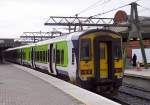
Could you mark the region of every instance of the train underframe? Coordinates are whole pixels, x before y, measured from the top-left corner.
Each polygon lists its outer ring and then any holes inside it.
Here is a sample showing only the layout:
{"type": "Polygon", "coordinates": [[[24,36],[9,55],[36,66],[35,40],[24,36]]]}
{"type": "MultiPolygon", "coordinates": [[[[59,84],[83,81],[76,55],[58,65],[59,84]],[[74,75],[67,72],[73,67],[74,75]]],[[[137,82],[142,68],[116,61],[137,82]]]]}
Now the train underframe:
{"type": "Polygon", "coordinates": [[[118,92],[119,87],[122,85],[122,79],[109,80],[109,79],[97,81],[94,81],[94,79],[91,80],[83,81],[80,80],[80,83],[81,87],[85,88],[86,89],[94,92],[97,93],[105,95],[109,95],[112,96],[117,94],[118,92]]]}

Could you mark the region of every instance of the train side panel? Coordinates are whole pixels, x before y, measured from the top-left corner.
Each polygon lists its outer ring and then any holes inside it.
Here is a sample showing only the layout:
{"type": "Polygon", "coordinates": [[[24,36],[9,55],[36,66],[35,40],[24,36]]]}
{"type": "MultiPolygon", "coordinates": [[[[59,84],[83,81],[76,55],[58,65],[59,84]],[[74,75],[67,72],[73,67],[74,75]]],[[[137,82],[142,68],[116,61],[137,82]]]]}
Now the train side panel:
{"type": "Polygon", "coordinates": [[[35,67],[43,70],[47,70],[48,72],[49,68],[48,57],[48,44],[44,45],[37,45],[39,46],[36,45],[34,49],[34,55],[35,67]]]}
{"type": "Polygon", "coordinates": [[[60,41],[62,42],[57,42],[56,45],[57,46],[56,53],[56,69],[58,73],[58,75],[62,75],[68,77],[69,80],[74,81],[76,80],[76,71],[77,69],[75,56],[74,52],[74,48],[72,42],[73,41],[60,41]]]}

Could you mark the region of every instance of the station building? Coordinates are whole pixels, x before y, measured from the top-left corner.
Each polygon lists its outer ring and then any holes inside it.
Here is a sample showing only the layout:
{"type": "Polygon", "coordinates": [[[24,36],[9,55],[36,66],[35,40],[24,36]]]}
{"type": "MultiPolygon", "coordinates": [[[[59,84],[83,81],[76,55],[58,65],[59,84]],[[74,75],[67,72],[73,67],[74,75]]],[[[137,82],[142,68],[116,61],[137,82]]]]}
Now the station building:
{"type": "Polygon", "coordinates": [[[8,48],[13,47],[14,47],[14,39],[0,39],[0,51],[1,51],[8,48]]]}
{"type": "MultiPolygon", "coordinates": [[[[143,61],[141,51],[140,43],[139,39],[136,38],[136,36],[132,36],[134,38],[130,39],[130,40],[127,47],[127,59],[128,59],[127,61],[131,61],[132,57],[134,53],[137,54],[137,61],[140,61],[138,62],[143,63],[143,61]]],[[[140,31],[143,39],[143,42],[144,46],[146,55],[148,63],[150,63],[150,27],[140,27],[140,31]]],[[[114,24],[129,24],[130,22],[130,15],[127,15],[125,11],[120,10],[117,12],[116,13],[114,17],[114,24]]],[[[130,31],[128,27],[118,27],[112,26],[107,28],[109,29],[116,32],[120,33],[121,37],[122,35],[123,45],[123,49],[125,46],[129,35],[129,31],[130,31]]],[[[145,24],[146,26],[146,24],[150,24],[150,17],[140,16],[139,17],[139,23],[145,24]]],[[[128,63],[130,64],[132,62],[128,63]]],[[[136,35],[136,33],[134,34],[136,35]]]]}
{"type": "MultiPolygon", "coordinates": [[[[150,27],[140,27],[141,31],[140,29],[142,35],[144,47],[147,49],[149,49],[149,56],[150,54],[150,27]]],[[[133,49],[136,49],[141,50],[140,47],[141,49],[139,39],[133,38],[134,39],[130,39],[128,46],[127,52],[127,56],[128,58],[132,58],[133,52],[132,53],[133,49]]],[[[141,17],[140,15],[139,19],[141,23],[142,22],[144,24],[150,24],[150,17],[141,17]]],[[[129,34],[128,30],[125,31],[127,32],[120,32],[123,38],[123,41],[126,42],[129,34]]],[[[147,57],[147,59],[150,59],[150,58],[147,57]]],[[[146,54],[148,53],[147,51],[146,54]]]]}
{"type": "MultiPolygon", "coordinates": [[[[146,51],[146,55],[147,57],[148,63],[150,63],[150,27],[140,27],[140,31],[142,35],[144,46],[148,51],[146,51]]],[[[127,59],[132,59],[132,56],[136,48],[136,52],[137,50],[139,54],[139,52],[141,53],[141,48],[140,50],[141,46],[140,48],[140,43],[139,39],[135,38],[134,38],[130,39],[130,40],[128,44],[127,55],[127,59]]],[[[119,32],[121,34],[123,41],[123,48],[126,43],[129,35],[129,31],[128,27],[110,27],[110,29],[116,32],[119,32]]],[[[150,17],[147,17],[139,16],[139,19],[140,23],[145,24],[150,24],[150,17]]],[[[139,57],[138,55],[139,60],[140,59],[140,63],[144,63],[142,61],[142,55],[140,55],[140,58],[139,57]]],[[[128,18],[127,22],[129,21],[129,17],[131,16],[128,16],[128,18]]],[[[121,24],[125,24],[123,23],[121,23],[121,24]]],[[[125,23],[126,24],[126,21],[125,23]]]]}
{"type": "Polygon", "coordinates": [[[3,57],[2,52],[2,51],[8,48],[11,48],[15,46],[14,41],[14,39],[0,39],[0,60],[2,60],[2,55],[3,57]]]}

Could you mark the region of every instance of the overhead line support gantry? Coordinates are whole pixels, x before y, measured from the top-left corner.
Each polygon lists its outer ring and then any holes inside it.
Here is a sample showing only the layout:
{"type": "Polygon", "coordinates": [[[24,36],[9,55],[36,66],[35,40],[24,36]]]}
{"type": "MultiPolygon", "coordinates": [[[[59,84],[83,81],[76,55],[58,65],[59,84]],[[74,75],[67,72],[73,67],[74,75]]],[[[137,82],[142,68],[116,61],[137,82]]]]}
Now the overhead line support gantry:
{"type": "MultiPolygon", "coordinates": [[[[91,16],[93,17],[65,17],[51,16],[44,24],[44,25],[53,26],[68,26],[69,32],[71,32],[73,26],[74,31],[78,31],[75,29],[78,27],[80,27],[80,30],[83,30],[83,27],[86,26],[104,27],[112,27],[110,26],[117,27],[128,27],[129,31],[129,35],[127,40],[127,44],[125,45],[123,53],[124,57],[124,63],[126,60],[126,55],[127,55],[126,53],[128,45],[129,42],[132,37],[140,39],[140,44],[142,55],[144,61],[144,65],[147,69],[147,61],[145,52],[144,47],[144,45],[142,37],[140,30],[140,27],[150,27],[150,24],[144,24],[139,21],[137,8],[137,4],[138,3],[134,2],[130,4],[131,6],[131,12],[129,22],[128,22],[124,24],[117,24],[115,23],[113,18],[98,18],[91,16]]],[[[123,5],[122,7],[124,7],[123,5]]]]}

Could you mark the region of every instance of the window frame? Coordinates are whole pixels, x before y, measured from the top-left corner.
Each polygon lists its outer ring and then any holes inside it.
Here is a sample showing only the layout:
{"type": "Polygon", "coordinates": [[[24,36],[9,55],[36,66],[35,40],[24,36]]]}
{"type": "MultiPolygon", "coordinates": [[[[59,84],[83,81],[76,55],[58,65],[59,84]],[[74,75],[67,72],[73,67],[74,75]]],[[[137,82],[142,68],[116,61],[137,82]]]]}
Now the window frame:
{"type": "Polygon", "coordinates": [[[61,53],[60,49],[56,49],[56,64],[60,65],[61,63],[61,53]]]}
{"type": "Polygon", "coordinates": [[[114,47],[114,52],[115,50],[114,55],[114,59],[118,59],[122,58],[122,53],[121,46],[120,46],[117,44],[115,44],[114,47]],[[120,51],[119,52],[119,50],[120,50],[120,51]]]}
{"type": "Polygon", "coordinates": [[[90,38],[86,38],[88,39],[81,39],[80,42],[80,60],[82,61],[86,61],[91,60],[91,55],[92,51],[91,47],[92,43],[90,38]],[[84,49],[83,45],[83,41],[88,41],[89,55],[89,56],[86,60],[83,56],[83,47],[84,49]]]}
{"type": "Polygon", "coordinates": [[[60,57],[61,65],[65,64],[64,63],[64,51],[65,50],[61,49],[60,57]]]}
{"type": "Polygon", "coordinates": [[[100,47],[100,50],[99,48],[100,51],[99,50],[100,55],[100,57],[99,55],[100,59],[105,59],[106,57],[106,51],[105,47],[100,47]]]}
{"type": "Polygon", "coordinates": [[[45,62],[46,61],[45,57],[46,59],[45,52],[46,51],[42,51],[42,59],[43,57],[42,61],[45,62]]]}
{"type": "Polygon", "coordinates": [[[43,60],[43,58],[42,53],[43,55],[42,51],[38,51],[40,52],[40,62],[44,61],[43,60]]]}

